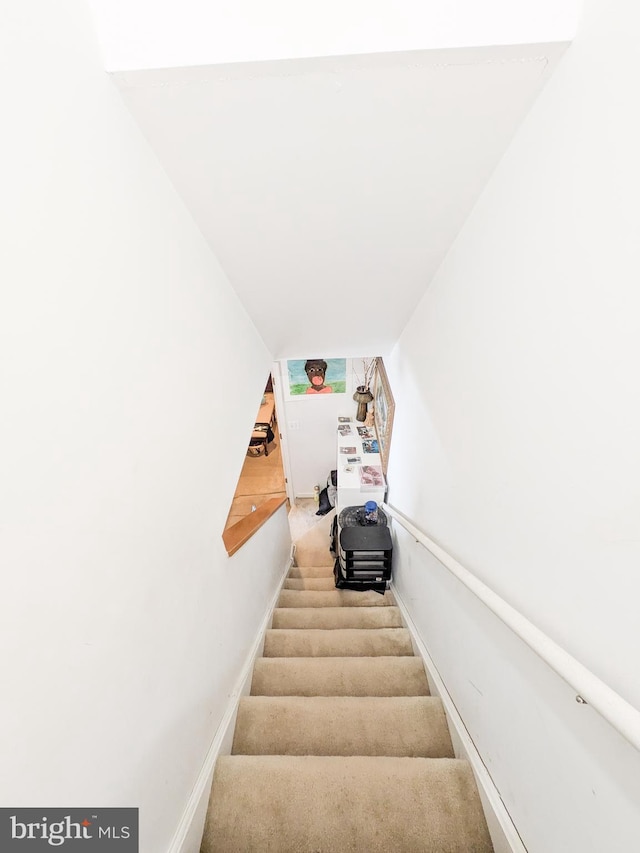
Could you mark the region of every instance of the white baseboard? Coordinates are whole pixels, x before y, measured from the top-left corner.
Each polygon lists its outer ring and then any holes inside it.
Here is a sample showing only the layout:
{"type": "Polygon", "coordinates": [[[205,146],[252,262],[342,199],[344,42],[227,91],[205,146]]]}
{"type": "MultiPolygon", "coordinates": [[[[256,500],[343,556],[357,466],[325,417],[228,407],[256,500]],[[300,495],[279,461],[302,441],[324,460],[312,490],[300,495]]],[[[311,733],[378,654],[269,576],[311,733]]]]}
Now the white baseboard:
{"type": "Polygon", "coordinates": [[[230,755],[239,701],[241,697],[249,694],[255,661],[262,655],[266,630],[270,627],[273,613],[282,587],[294,560],[295,546],[292,545],[290,556],[275,593],[267,608],[254,642],[248,654],[237,681],[229,696],[227,707],[207,752],[206,757],[167,853],[199,853],[210,793],[213,773],[218,755],[230,755]]]}
{"type": "Polygon", "coordinates": [[[470,764],[474,774],[495,853],[528,853],[495,785],[475,746],[435,665],[410,616],[405,604],[392,582],[391,587],[406,626],[410,633],[415,654],[422,658],[432,694],[441,698],[447,718],[456,757],[466,759],[470,764]]]}

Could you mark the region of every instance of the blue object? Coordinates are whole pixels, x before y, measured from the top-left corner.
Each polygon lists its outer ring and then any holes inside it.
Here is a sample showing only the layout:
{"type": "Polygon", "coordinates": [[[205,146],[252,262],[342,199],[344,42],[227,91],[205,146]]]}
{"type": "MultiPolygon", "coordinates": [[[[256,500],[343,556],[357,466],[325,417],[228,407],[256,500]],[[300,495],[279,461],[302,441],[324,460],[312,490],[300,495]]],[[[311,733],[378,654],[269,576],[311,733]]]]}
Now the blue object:
{"type": "Polygon", "coordinates": [[[368,501],[365,505],[365,523],[370,524],[377,524],[378,520],[378,504],[374,501],[368,501]]]}

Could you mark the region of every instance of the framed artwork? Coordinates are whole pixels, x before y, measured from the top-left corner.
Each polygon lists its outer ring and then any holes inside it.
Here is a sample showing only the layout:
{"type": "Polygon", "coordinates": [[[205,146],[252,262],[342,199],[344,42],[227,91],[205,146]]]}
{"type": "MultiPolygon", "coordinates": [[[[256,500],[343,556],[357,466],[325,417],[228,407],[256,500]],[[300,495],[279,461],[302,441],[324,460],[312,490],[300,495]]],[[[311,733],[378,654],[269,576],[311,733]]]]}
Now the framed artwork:
{"type": "Polygon", "coordinates": [[[382,358],[378,357],[376,361],[376,367],[373,393],[374,397],[374,416],[383,470],[385,475],[387,474],[389,451],[391,440],[395,406],[388,379],[382,358]]]}
{"type": "Polygon", "coordinates": [[[288,399],[315,397],[328,394],[346,394],[347,360],[343,358],[331,359],[313,358],[311,359],[303,359],[287,360],[288,384],[288,399]]]}

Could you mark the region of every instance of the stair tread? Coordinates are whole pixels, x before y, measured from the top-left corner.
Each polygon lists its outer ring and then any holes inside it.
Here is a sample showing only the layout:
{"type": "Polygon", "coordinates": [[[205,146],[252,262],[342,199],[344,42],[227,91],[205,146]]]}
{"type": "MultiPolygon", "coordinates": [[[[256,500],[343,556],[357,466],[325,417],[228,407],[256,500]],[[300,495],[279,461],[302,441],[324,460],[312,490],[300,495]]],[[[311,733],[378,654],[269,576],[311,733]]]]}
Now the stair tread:
{"type": "Polygon", "coordinates": [[[330,590],[335,589],[335,580],[333,574],[329,577],[286,578],[282,589],[307,590],[330,590]]]}
{"type": "Polygon", "coordinates": [[[294,697],[246,696],[240,702],[232,750],[233,754],[328,755],[404,756],[409,757],[454,757],[453,750],[441,699],[433,697],[294,697]]]}
{"type": "Polygon", "coordinates": [[[429,696],[429,688],[422,662],[418,657],[387,656],[383,657],[260,658],[256,661],[250,695],[305,696],[429,696]]]}
{"type": "Polygon", "coordinates": [[[266,631],[263,655],[267,657],[317,657],[356,656],[363,657],[396,655],[403,656],[413,656],[413,650],[410,635],[406,628],[393,627],[368,629],[358,628],[318,629],[270,629],[266,631]]]}
{"type": "Polygon", "coordinates": [[[341,628],[366,628],[403,627],[402,617],[399,608],[395,606],[384,607],[338,607],[276,608],[273,615],[272,628],[322,628],[326,629],[341,628]]]}
{"type": "Polygon", "coordinates": [[[291,567],[288,577],[291,578],[314,578],[333,577],[333,565],[325,566],[295,566],[291,567]]]}
{"type": "Polygon", "coordinates": [[[471,769],[467,762],[455,759],[377,757],[257,756],[236,755],[221,757],[216,764],[211,802],[203,840],[202,853],[219,853],[233,850],[287,853],[294,850],[318,853],[337,853],[348,850],[357,853],[407,853],[417,851],[432,853],[490,853],[492,847],[471,769]]]}
{"type": "Polygon", "coordinates": [[[355,607],[386,606],[395,605],[395,600],[391,592],[387,591],[382,595],[373,591],[334,590],[330,591],[300,590],[293,590],[283,589],[278,600],[277,607],[323,607],[346,606],[355,607]]]}

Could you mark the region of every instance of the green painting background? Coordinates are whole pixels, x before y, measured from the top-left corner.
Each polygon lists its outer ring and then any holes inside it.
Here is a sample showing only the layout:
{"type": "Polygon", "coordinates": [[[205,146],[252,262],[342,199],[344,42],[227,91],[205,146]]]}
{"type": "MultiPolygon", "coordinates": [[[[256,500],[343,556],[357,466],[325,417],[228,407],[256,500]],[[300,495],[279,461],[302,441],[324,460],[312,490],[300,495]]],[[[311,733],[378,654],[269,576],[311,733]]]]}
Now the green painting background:
{"type": "MultiPolygon", "coordinates": [[[[304,367],[307,359],[287,360],[289,384],[289,392],[291,396],[306,395],[306,391],[310,386],[304,367]]],[[[346,394],[346,358],[337,359],[324,359],[327,363],[327,370],[325,376],[325,385],[331,386],[334,394],[346,394]]]]}

